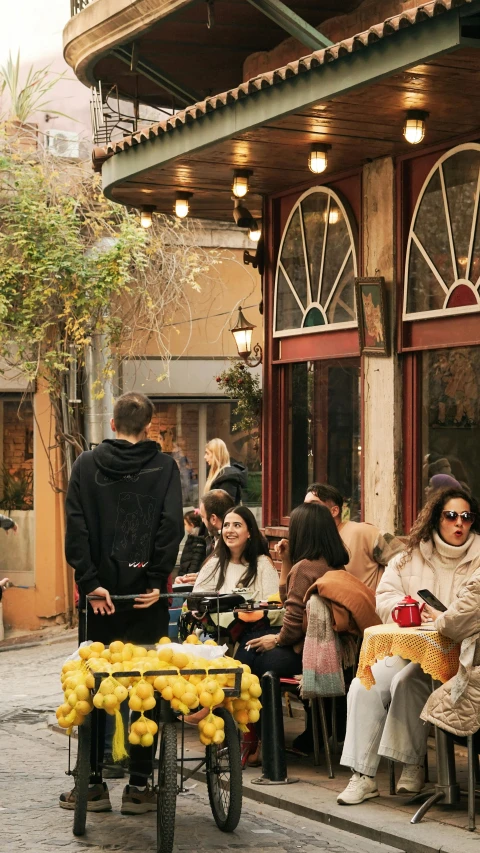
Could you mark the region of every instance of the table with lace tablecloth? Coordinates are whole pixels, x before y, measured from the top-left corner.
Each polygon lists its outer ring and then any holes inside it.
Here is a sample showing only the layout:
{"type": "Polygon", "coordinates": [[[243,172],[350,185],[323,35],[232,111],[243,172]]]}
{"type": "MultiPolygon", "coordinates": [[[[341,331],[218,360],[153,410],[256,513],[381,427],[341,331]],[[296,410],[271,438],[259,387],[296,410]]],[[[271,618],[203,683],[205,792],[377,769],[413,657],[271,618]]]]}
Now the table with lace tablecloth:
{"type": "Polygon", "coordinates": [[[357,676],[368,690],[376,683],[371,668],[378,660],[397,655],[406,660],[420,664],[421,668],[436,681],[445,682],[455,675],[458,669],[460,645],[445,637],[434,630],[426,630],[422,628],[403,628],[394,623],[390,623],[370,627],[365,630],[359,660],[357,676]]]}

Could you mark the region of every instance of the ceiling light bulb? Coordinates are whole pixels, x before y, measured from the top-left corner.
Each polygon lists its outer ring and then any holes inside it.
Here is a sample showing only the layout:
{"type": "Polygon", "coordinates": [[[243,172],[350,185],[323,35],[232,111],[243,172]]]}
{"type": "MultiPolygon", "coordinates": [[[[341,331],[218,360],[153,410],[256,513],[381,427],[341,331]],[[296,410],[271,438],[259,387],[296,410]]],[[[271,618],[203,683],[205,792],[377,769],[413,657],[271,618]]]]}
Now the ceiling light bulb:
{"type": "Polygon", "coordinates": [[[328,161],[327,152],[331,146],[323,144],[316,143],[311,146],[308,161],[308,168],[315,174],[319,174],[325,171],[328,161]]]}
{"type": "Polygon", "coordinates": [[[190,207],[189,206],[189,200],[193,194],[189,192],[180,191],[176,193],[175,206],[175,215],[179,218],[184,218],[188,215],[190,207]]]}
{"type": "Polygon", "coordinates": [[[189,204],[188,200],[184,199],[177,199],[175,203],[175,213],[177,217],[182,218],[186,217],[189,212],[189,204]]]}
{"type": "Polygon", "coordinates": [[[140,208],[140,223],[142,227],[146,229],[151,227],[153,220],[152,215],[156,207],[148,205],[145,205],[140,208]]]}
{"type": "Polygon", "coordinates": [[[411,144],[418,144],[424,139],[426,127],[426,120],[428,113],[418,110],[409,110],[406,114],[403,132],[405,140],[411,144]]]}
{"type": "Polygon", "coordinates": [[[248,193],[249,189],[249,178],[253,172],[250,170],[234,170],[234,175],[233,180],[232,189],[234,196],[238,198],[242,198],[248,193]]]}

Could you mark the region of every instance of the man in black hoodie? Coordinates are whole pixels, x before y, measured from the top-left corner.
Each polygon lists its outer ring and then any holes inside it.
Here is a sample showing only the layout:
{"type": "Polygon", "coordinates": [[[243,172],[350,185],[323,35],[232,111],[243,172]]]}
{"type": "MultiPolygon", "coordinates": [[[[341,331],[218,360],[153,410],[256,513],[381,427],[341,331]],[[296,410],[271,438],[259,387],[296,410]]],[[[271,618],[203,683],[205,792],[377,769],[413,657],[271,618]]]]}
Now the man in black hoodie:
{"type": "MultiPolygon", "coordinates": [[[[166,600],[159,600],[159,595],[166,592],[168,577],[174,567],[183,533],[182,493],[178,467],[173,459],[160,451],[156,443],[147,439],[154,410],[151,400],[141,394],[131,391],[116,401],[111,427],[118,437],[105,440],[93,450],[82,453],[73,466],[66,499],[66,559],[73,568],[80,595],[80,611],[87,610],[87,639],[108,644],[114,640],[151,645],[168,633],[168,608],[166,600]],[[136,595],[133,606],[130,601],[112,602],[111,595],[136,595]],[[86,595],[98,596],[85,608],[86,595]]],[[[148,786],[142,791],[152,763],[144,756],[149,750],[132,746],[130,784],[123,793],[122,813],[141,813],[155,809],[155,796],[148,786]]],[[[111,809],[108,791],[100,772],[91,778],[88,810],[102,811],[111,809]]],[[[74,809],[74,792],[60,796],[60,806],[74,809]]],[[[104,732],[98,731],[99,748],[103,752],[104,732]]],[[[99,729],[104,727],[105,714],[98,714],[99,729]]]]}

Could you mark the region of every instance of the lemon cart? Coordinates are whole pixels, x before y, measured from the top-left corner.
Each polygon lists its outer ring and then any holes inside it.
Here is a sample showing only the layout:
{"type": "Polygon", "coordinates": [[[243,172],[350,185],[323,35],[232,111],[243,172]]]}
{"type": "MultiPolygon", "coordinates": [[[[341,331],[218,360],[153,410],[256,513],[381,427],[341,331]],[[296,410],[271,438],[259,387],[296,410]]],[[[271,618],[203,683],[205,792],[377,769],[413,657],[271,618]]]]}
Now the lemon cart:
{"type": "Polygon", "coordinates": [[[152,649],[116,641],[106,648],[101,643],[83,643],[76,654],[64,664],[61,677],[66,701],[57,709],[58,723],[70,733],[78,726],[78,747],[75,767],[70,770],[70,747],[68,772],[75,780],[74,836],[82,836],[86,829],[88,788],[91,773],[95,773],[100,763],[99,716],[107,713],[115,717],[114,757],[124,757],[124,735],[120,704],[127,701],[132,714],[128,739],[130,743],[151,749],[152,767],[158,752],[158,770],[152,769],[151,782],[157,794],[157,853],[169,853],[173,850],[177,793],[183,791],[186,780],[204,769],[212,814],[219,829],[225,832],[233,832],[240,821],[242,802],[242,777],[239,730],[245,730],[246,724],[257,720],[261,706],[259,699],[261,691],[258,681],[243,665],[225,656],[224,649],[209,639],[204,645],[194,635],[181,645],[164,638],[152,649]],[[205,754],[195,757],[185,756],[185,716],[202,707],[205,715],[198,723],[198,734],[205,754]]]}

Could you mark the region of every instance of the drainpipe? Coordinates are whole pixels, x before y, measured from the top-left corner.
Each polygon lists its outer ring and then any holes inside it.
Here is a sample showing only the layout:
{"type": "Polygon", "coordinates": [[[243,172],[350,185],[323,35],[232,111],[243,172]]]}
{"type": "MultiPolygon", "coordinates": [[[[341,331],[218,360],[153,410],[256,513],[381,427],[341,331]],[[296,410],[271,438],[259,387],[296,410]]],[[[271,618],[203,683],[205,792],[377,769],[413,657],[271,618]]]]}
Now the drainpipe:
{"type": "Polygon", "coordinates": [[[113,433],[110,427],[110,419],[113,415],[113,387],[111,379],[105,375],[105,368],[109,355],[105,342],[105,336],[95,332],[91,337],[92,342],[87,348],[85,356],[85,366],[86,380],[84,388],[84,398],[85,412],[84,423],[86,444],[88,449],[102,442],[104,438],[113,438],[113,433]],[[102,398],[97,398],[100,392],[102,398]]]}

